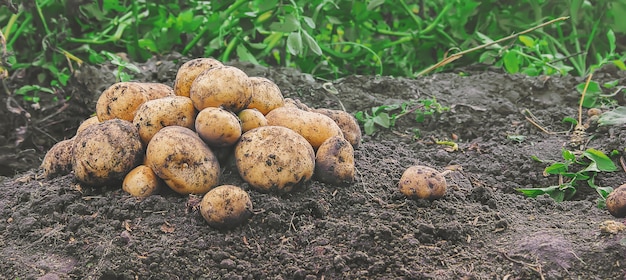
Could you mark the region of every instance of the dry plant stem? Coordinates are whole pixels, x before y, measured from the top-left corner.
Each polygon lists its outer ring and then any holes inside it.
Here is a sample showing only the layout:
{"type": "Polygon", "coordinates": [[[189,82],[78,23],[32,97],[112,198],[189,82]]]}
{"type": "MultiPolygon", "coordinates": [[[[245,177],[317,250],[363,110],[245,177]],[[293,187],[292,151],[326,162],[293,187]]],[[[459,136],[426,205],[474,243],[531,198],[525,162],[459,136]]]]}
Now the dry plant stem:
{"type": "Polygon", "coordinates": [[[528,109],[524,109],[522,113],[523,113],[527,121],[534,125],[546,134],[553,135],[557,133],[549,131],[542,126],[536,121],[535,120],[537,119],[528,109]]]}
{"type": "Polygon", "coordinates": [[[539,274],[541,280],[545,280],[545,278],[542,272],[542,268],[540,264],[533,264],[527,263],[523,261],[519,261],[512,258],[505,252],[501,252],[504,257],[508,260],[510,261],[521,265],[527,267],[536,272],[539,274]]]}
{"type": "Polygon", "coordinates": [[[588,77],[585,84],[584,88],[582,92],[579,104],[578,113],[578,125],[582,125],[582,109],[584,98],[592,77],[593,75],[593,73],[591,73],[588,77]]]}
{"type": "Polygon", "coordinates": [[[621,156],[619,160],[623,171],[626,172],[626,163],[623,156],[621,156]]]}
{"type": "Polygon", "coordinates": [[[535,30],[557,22],[562,21],[569,19],[569,17],[560,17],[544,23],[539,25],[515,34],[499,39],[495,41],[491,42],[457,53],[445,58],[439,62],[434,65],[427,68],[418,73],[415,77],[418,77],[428,73],[453,61],[460,58],[465,54],[481,49],[483,49],[492,45],[496,44],[512,39],[516,38],[521,35],[531,32],[535,30]]]}

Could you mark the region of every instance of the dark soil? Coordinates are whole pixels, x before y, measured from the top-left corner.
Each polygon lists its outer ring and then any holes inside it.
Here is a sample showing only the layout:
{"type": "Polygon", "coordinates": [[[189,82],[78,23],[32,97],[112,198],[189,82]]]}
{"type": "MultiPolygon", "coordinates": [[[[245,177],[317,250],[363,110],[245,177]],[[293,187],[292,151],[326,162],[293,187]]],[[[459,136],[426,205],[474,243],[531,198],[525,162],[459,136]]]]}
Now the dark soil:
{"type": "MultiPolygon", "coordinates": [[[[256,211],[248,223],[230,231],[218,231],[208,226],[191,202],[193,198],[166,192],[143,199],[130,198],[118,184],[96,189],[78,184],[71,175],[45,180],[35,168],[1,180],[0,217],[0,273],[3,279],[623,279],[625,275],[626,237],[625,232],[609,233],[601,226],[604,221],[624,222],[596,207],[597,193],[582,182],[573,201],[555,203],[550,197],[526,198],[514,189],[522,187],[540,187],[558,184],[558,176],[545,176],[541,173],[548,163],[536,162],[531,156],[546,160],[560,160],[562,148],[578,150],[570,145],[569,124],[561,122],[564,117],[576,117],[579,95],[574,88],[583,78],[531,77],[505,74],[492,69],[465,69],[466,76],[455,73],[441,73],[417,79],[365,76],[352,76],[331,82],[340,94],[329,94],[322,86],[323,82],[289,69],[271,69],[237,64],[250,75],[267,77],[278,83],[286,97],[298,98],[310,106],[340,109],[339,99],[349,113],[367,109],[373,106],[434,97],[452,110],[419,124],[409,116],[402,117],[392,130],[382,130],[373,136],[366,136],[355,154],[358,173],[356,183],[341,187],[311,181],[301,190],[283,195],[265,194],[254,191],[231,169],[225,169],[221,183],[238,185],[249,191],[256,211]],[[448,175],[449,190],[444,198],[433,202],[407,199],[397,191],[397,183],[405,168],[421,163],[442,170],[450,166],[462,167],[448,175]],[[542,131],[525,119],[522,109],[528,109],[551,134],[542,131]],[[435,144],[434,140],[455,140],[459,147],[458,151],[448,151],[446,146],[435,144]],[[521,142],[508,139],[512,135],[526,136],[521,142]],[[415,128],[421,131],[421,139],[413,139],[415,128]]],[[[113,82],[111,74],[101,69],[83,68],[66,92],[76,93],[74,101],[91,110],[98,93],[113,82]]],[[[624,152],[626,137],[625,127],[599,127],[592,122],[588,130],[587,147],[607,152],[614,150],[624,152]]],[[[152,61],[144,65],[145,73],[139,80],[172,83],[177,63],[152,61]]],[[[59,114],[74,117],[61,130],[46,126],[58,140],[71,137],[79,118],[86,118],[90,111],[59,114]]],[[[598,174],[597,185],[616,187],[626,182],[623,169],[616,172],[598,174]]],[[[626,73],[604,68],[593,77],[601,83],[617,79],[625,86],[626,73]]],[[[46,143],[31,146],[31,167],[42,159],[46,143]]],[[[13,153],[2,153],[3,157],[21,158],[13,153]]],[[[4,143],[8,146],[15,137],[8,135],[4,143]]]]}

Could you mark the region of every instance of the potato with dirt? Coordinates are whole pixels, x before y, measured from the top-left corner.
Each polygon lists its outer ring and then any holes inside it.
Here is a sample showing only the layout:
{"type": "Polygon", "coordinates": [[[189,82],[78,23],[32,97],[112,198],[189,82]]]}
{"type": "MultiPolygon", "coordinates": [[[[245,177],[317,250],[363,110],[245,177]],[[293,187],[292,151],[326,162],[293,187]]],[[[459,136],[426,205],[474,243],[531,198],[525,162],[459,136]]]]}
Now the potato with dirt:
{"type": "Polygon", "coordinates": [[[342,132],[344,137],[354,148],[358,147],[361,141],[361,130],[359,125],[355,117],[345,111],[322,108],[318,109],[311,109],[312,112],[320,113],[329,117],[334,121],[335,121],[340,128],[342,132]]]}
{"type": "Polygon", "coordinates": [[[319,181],[336,185],[344,185],[353,182],[355,178],[355,171],[354,150],[351,144],[347,140],[340,136],[333,136],[325,141],[319,148],[316,153],[316,159],[315,176],[319,181]]]}
{"type": "Polygon", "coordinates": [[[87,127],[91,125],[96,124],[100,122],[97,116],[95,115],[85,120],[81,123],[77,129],[76,134],[80,133],[83,130],[87,127]]]}
{"type": "Polygon", "coordinates": [[[186,62],[178,69],[174,84],[174,91],[175,95],[189,97],[191,85],[198,75],[204,71],[208,69],[216,67],[223,66],[221,62],[215,59],[211,58],[196,58],[186,62]]]}
{"type": "Polygon", "coordinates": [[[198,111],[208,107],[222,107],[236,113],[246,108],[249,104],[252,98],[252,86],[248,76],[244,72],[237,68],[229,66],[221,66],[208,69],[198,75],[191,85],[190,90],[190,97],[198,111]]]}
{"type": "Polygon", "coordinates": [[[415,198],[431,200],[439,199],[445,195],[447,188],[446,180],[444,176],[445,174],[427,166],[415,165],[405,170],[398,184],[400,192],[410,198],[415,198]]]}
{"type": "Polygon", "coordinates": [[[74,141],[72,159],[72,164],[74,173],[77,180],[88,185],[101,186],[111,182],[121,181],[128,172],[137,166],[143,161],[144,149],[136,127],[128,121],[117,119],[113,119],[89,126],[75,136],[74,141]]]}
{"type": "Polygon", "coordinates": [[[112,85],[102,92],[96,104],[96,114],[100,122],[107,120],[118,118],[123,120],[132,121],[138,108],[144,103],[149,100],[155,99],[171,95],[173,91],[169,90],[169,86],[164,85],[160,86],[150,83],[124,82],[120,82],[112,85]]]}
{"type": "Polygon", "coordinates": [[[235,147],[235,162],[240,176],[253,187],[259,191],[284,193],[288,192],[310,180],[313,174],[315,166],[315,154],[312,147],[305,138],[292,130],[281,126],[263,126],[251,130],[243,134],[235,147]]]}
{"type": "Polygon", "coordinates": [[[200,138],[206,142],[209,146],[216,147],[224,147],[231,146],[238,141],[242,133],[242,129],[241,124],[236,115],[231,112],[221,108],[211,107],[207,107],[199,112],[195,120],[195,128],[200,138]]]}
{"type": "Polygon", "coordinates": [[[65,175],[71,173],[72,169],[72,158],[73,150],[74,138],[70,138],[59,142],[54,145],[49,149],[44,158],[40,167],[43,171],[44,178],[51,178],[57,176],[65,175]]]}
{"type": "Polygon", "coordinates": [[[622,184],[611,192],[606,199],[606,207],[610,214],[617,218],[622,218],[626,217],[626,184],[622,184]]]}
{"type": "Polygon", "coordinates": [[[122,189],[126,192],[135,197],[147,197],[153,194],[159,190],[164,184],[162,180],[156,175],[152,169],[145,165],[139,165],[129,172],[125,177],[122,183],[122,189]]]}
{"type": "Polygon", "coordinates": [[[282,107],[284,104],[284,98],[280,89],[274,82],[266,78],[262,77],[249,77],[252,87],[252,99],[247,108],[259,110],[263,115],[265,115],[275,108],[282,107]]]}
{"type": "Polygon", "coordinates": [[[305,111],[292,107],[284,107],[276,108],[266,115],[266,118],[269,126],[282,126],[291,129],[304,137],[311,145],[316,150],[326,140],[334,136],[344,136],[339,126],[329,117],[319,113],[305,111]]]}
{"type": "Polygon", "coordinates": [[[252,129],[259,127],[268,125],[267,119],[265,117],[261,112],[256,109],[244,109],[238,113],[238,117],[241,123],[241,128],[244,133],[252,129]]]}
{"type": "Polygon", "coordinates": [[[195,132],[188,128],[179,126],[166,126],[157,132],[148,144],[146,152],[146,165],[150,167],[171,189],[181,194],[204,194],[219,183],[220,165],[211,149],[205,144],[195,132]]]}
{"type": "Polygon", "coordinates": [[[147,144],[158,131],[164,127],[174,125],[186,127],[192,129],[194,126],[195,118],[197,113],[190,98],[182,96],[169,96],[167,97],[150,100],[141,105],[138,109],[133,120],[133,124],[138,128],[139,134],[144,144],[147,144]]]}
{"type": "Polygon", "coordinates": [[[229,229],[240,225],[247,221],[252,216],[253,204],[247,192],[239,187],[232,185],[221,185],[210,190],[204,195],[200,203],[200,213],[210,226],[219,229],[229,229]]]}

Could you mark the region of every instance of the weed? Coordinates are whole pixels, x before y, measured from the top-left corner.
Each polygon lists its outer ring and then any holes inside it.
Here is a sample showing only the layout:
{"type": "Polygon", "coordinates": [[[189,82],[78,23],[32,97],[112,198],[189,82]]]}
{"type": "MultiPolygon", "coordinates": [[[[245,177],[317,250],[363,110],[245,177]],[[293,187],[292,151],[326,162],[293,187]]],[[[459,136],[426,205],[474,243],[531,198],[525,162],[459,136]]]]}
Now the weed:
{"type": "MultiPolygon", "coordinates": [[[[422,99],[414,101],[408,101],[401,104],[385,105],[377,106],[371,108],[371,114],[366,111],[360,111],[355,114],[356,119],[364,125],[364,130],[367,135],[373,135],[377,130],[377,126],[385,128],[390,128],[394,126],[396,121],[401,117],[410,114],[415,114],[414,120],[419,123],[425,122],[426,118],[431,117],[444,112],[449,111],[449,107],[444,106],[437,102],[435,98],[430,99],[422,99]]],[[[414,133],[416,137],[420,137],[420,131],[415,129],[414,133]]]]}

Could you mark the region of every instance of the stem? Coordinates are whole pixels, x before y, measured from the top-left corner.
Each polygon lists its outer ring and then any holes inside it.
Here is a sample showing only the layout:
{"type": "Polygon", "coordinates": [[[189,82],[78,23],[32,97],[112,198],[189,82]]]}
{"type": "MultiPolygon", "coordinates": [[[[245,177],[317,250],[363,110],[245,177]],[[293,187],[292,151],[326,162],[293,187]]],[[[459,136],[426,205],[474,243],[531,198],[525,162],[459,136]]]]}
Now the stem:
{"type": "Polygon", "coordinates": [[[582,123],[582,108],[585,95],[586,92],[589,84],[593,75],[593,73],[590,73],[587,79],[583,90],[581,96],[579,104],[578,113],[578,125],[581,125],[582,123]]]}
{"type": "Polygon", "coordinates": [[[239,37],[237,36],[235,36],[227,46],[224,52],[221,57],[221,61],[229,61],[229,59],[230,55],[235,47],[239,42],[239,37]]]}

